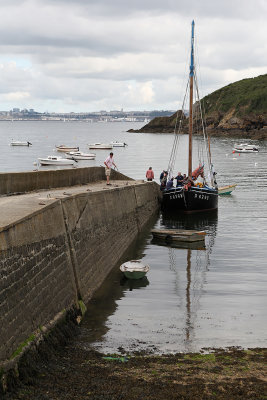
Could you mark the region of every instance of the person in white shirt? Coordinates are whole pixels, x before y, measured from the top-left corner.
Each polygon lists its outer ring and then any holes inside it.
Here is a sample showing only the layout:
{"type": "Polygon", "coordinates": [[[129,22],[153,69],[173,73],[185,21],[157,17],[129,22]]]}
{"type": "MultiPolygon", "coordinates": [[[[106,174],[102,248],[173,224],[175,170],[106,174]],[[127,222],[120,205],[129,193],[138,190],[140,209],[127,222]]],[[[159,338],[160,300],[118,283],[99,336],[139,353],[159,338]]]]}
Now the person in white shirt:
{"type": "Polygon", "coordinates": [[[105,167],[105,172],[107,180],[107,185],[110,185],[110,175],[112,166],[113,164],[116,169],[117,167],[115,163],[114,164],[113,156],[113,152],[111,152],[108,158],[104,161],[105,167]]]}

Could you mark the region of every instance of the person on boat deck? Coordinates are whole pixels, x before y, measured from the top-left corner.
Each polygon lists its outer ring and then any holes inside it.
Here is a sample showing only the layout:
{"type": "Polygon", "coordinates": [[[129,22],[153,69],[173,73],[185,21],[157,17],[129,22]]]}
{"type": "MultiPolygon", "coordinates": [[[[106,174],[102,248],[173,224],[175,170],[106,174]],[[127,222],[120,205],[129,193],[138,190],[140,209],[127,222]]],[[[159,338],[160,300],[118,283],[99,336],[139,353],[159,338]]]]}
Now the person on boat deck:
{"type": "Polygon", "coordinates": [[[167,172],[165,171],[163,171],[163,176],[161,180],[160,190],[162,191],[165,190],[167,182],[167,172]]]}
{"type": "Polygon", "coordinates": [[[180,173],[182,172],[178,172],[177,176],[175,177],[176,181],[176,187],[183,186],[183,184],[184,176],[180,173]]]}
{"type": "Polygon", "coordinates": [[[173,188],[173,182],[174,178],[173,177],[167,182],[166,186],[166,190],[173,188]]]}
{"type": "Polygon", "coordinates": [[[193,186],[195,186],[193,179],[188,176],[188,177],[185,178],[183,182],[184,182],[184,188],[187,189],[193,186]]]}
{"type": "Polygon", "coordinates": [[[160,177],[159,180],[160,178],[160,183],[161,183],[165,173],[166,175],[167,173],[167,171],[163,170],[161,174],[160,173],[160,177]]]}
{"type": "Polygon", "coordinates": [[[151,166],[150,168],[149,166],[149,168],[146,173],[147,182],[148,181],[152,181],[154,178],[154,173],[151,166]]]}
{"type": "Polygon", "coordinates": [[[200,164],[198,168],[195,169],[192,173],[192,179],[195,181],[199,176],[203,178],[204,176],[204,165],[200,164]]]}
{"type": "Polygon", "coordinates": [[[105,172],[107,181],[107,185],[111,185],[110,182],[110,175],[112,166],[113,164],[115,168],[117,168],[116,164],[114,162],[113,156],[113,152],[111,152],[109,156],[104,162],[105,166],[105,172]]]}

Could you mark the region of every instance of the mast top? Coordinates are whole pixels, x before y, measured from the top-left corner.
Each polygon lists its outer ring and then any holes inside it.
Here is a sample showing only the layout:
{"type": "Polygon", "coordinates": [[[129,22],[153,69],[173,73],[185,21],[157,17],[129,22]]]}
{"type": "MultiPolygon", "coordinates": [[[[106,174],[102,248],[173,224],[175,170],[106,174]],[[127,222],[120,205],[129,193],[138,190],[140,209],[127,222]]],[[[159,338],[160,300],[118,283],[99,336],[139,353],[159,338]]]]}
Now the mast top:
{"type": "Polygon", "coordinates": [[[194,75],[194,31],[195,23],[193,19],[192,23],[192,27],[191,42],[191,58],[190,69],[190,73],[189,75],[190,77],[194,75]]]}

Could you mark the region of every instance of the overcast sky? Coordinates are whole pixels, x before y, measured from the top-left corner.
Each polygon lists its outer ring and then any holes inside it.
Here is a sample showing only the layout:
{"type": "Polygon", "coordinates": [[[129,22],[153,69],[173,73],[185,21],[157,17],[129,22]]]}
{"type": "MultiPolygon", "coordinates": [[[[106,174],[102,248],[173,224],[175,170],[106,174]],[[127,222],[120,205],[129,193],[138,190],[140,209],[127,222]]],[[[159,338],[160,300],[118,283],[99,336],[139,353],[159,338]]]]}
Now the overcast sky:
{"type": "Polygon", "coordinates": [[[227,84],[245,78],[267,73],[267,0],[88,0],[0,0],[0,110],[9,110],[14,107],[34,109],[41,112],[49,111],[70,112],[125,109],[130,110],[178,109],[181,105],[185,81],[188,73],[191,22],[194,18],[196,25],[196,47],[200,69],[200,95],[205,95],[227,84]]]}

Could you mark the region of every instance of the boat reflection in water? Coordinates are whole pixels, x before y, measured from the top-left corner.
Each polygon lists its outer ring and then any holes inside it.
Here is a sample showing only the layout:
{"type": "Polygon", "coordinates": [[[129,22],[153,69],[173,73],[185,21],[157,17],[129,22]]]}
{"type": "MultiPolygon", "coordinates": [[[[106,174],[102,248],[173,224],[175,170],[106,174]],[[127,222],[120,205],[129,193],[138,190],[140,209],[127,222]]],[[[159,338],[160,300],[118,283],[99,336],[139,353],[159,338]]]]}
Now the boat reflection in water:
{"type": "Polygon", "coordinates": [[[151,244],[159,246],[167,246],[172,248],[183,249],[200,250],[204,250],[206,249],[205,242],[203,241],[194,242],[170,241],[162,240],[154,238],[151,240],[151,244]]]}
{"type": "Polygon", "coordinates": [[[82,333],[79,338],[81,345],[86,349],[90,347],[105,353],[111,353],[123,351],[130,353],[138,351],[152,351],[156,354],[198,351],[201,347],[207,347],[213,341],[208,341],[209,336],[210,322],[209,308],[206,308],[209,276],[209,269],[213,268],[211,253],[216,235],[217,223],[217,213],[210,212],[191,215],[172,215],[162,214],[158,220],[153,222],[146,233],[141,233],[137,243],[121,262],[131,259],[139,259],[151,266],[149,274],[141,279],[135,280],[129,280],[123,276],[118,265],[111,273],[95,294],[88,305],[88,309],[82,324],[82,333]],[[206,231],[205,242],[197,249],[180,247],[159,243],[151,242],[150,230],[156,228],[193,229],[206,231]]]}
{"type": "Polygon", "coordinates": [[[138,279],[128,279],[124,275],[120,281],[120,286],[122,286],[125,288],[129,288],[130,292],[131,291],[134,289],[138,289],[143,288],[149,285],[149,282],[147,276],[142,277],[144,278],[138,279]]]}
{"type": "Polygon", "coordinates": [[[167,229],[185,229],[200,230],[198,231],[205,230],[209,235],[216,230],[218,219],[218,210],[212,210],[205,213],[200,214],[198,213],[194,214],[190,214],[178,213],[164,211],[161,215],[160,222],[161,226],[167,229]]]}
{"type": "MultiPolygon", "coordinates": [[[[200,305],[200,299],[203,292],[203,288],[210,263],[210,258],[216,235],[218,219],[217,209],[203,214],[181,214],[177,215],[162,213],[160,221],[161,226],[167,229],[185,229],[202,230],[206,231],[205,244],[197,243],[179,243],[164,244],[168,246],[170,268],[176,275],[177,294],[186,293],[182,295],[185,300],[185,319],[184,340],[185,346],[187,351],[194,351],[194,331],[195,323],[200,305]],[[181,265],[178,265],[176,254],[176,248],[183,249],[187,252],[185,270],[184,285],[181,289],[181,265]]],[[[156,243],[154,238],[152,244],[156,243]]],[[[160,246],[164,243],[158,243],[160,246]]]]}

